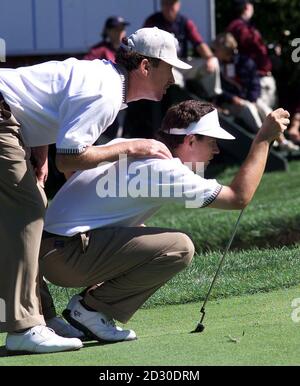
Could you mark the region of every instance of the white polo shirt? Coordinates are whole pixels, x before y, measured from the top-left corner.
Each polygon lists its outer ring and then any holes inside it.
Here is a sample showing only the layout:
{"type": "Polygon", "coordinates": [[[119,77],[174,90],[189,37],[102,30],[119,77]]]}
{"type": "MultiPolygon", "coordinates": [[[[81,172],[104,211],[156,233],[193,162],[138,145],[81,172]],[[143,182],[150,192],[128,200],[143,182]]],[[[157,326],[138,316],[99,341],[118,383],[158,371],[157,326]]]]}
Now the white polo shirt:
{"type": "Polygon", "coordinates": [[[0,69],[0,90],[14,115],[21,125],[21,131],[26,145],[30,147],[45,145],[55,143],[59,153],[81,153],[87,145],[92,145],[105,130],[112,124],[120,110],[125,107],[125,80],[119,69],[109,61],[101,60],[86,61],[71,58],[64,61],[53,61],[32,66],[13,69],[0,69]]]}
{"type": "MultiPolygon", "coordinates": [[[[177,158],[168,160],[154,159],[123,159],[113,163],[104,164],[94,169],[78,172],[72,176],[57,194],[47,210],[45,222],[45,230],[51,233],[66,236],[72,236],[76,234],[103,227],[119,226],[130,227],[138,226],[143,223],[159,209],[164,203],[179,202],[185,203],[187,207],[197,208],[206,206],[213,202],[223,187],[215,180],[207,180],[194,173],[177,158]]],[[[109,143],[115,143],[121,140],[115,140],[109,143]]]]}

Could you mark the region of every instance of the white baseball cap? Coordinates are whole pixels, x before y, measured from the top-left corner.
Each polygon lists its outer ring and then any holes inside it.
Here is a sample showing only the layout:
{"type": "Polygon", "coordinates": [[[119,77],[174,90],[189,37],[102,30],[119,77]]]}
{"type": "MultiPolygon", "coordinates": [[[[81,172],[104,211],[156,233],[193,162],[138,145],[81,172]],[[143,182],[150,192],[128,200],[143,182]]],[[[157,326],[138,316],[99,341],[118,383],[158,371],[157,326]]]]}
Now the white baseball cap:
{"type": "Polygon", "coordinates": [[[218,113],[216,109],[211,112],[203,116],[198,122],[194,122],[190,124],[187,128],[173,128],[163,131],[169,134],[176,135],[192,135],[197,134],[201,135],[215,138],[220,139],[230,140],[234,140],[235,138],[221,127],[219,122],[218,113]]]}
{"type": "Polygon", "coordinates": [[[151,28],[143,28],[138,30],[127,38],[127,44],[122,43],[121,47],[129,51],[133,51],[145,56],[159,59],[171,65],[176,68],[183,69],[190,69],[193,67],[188,64],[182,61],[178,58],[177,51],[177,46],[178,42],[176,38],[171,34],[167,32],[156,27],[151,28]]]}

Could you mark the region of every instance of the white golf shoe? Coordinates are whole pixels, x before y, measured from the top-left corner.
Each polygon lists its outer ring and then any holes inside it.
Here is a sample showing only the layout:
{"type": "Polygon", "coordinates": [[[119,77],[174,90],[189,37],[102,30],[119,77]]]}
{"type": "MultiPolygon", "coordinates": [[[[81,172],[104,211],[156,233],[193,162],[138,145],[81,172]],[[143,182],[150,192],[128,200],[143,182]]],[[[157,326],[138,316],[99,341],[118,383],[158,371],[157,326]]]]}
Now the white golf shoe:
{"type": "Polygon", "coordinates": [[[74,327],[63,320],[62,318],[58,317],[54,317],[46,321],[46,325],[51,329],[58,335],[65,338],[73,338],[84,339],[85,336],[83,332],[80,331],[74,327]]]}
{"type": "Polygon", "coordinates": [[[31,328],[23,333],[11,333],[7,334],[6,341],[6,349],[8,352],[19,353],[50,353],[68,351],[77,350],[84,346],[83,345],[80,339],[74,338],[65,338],[57,335],[54,331],[43,325],[39,325],[31,328]]]}
{"type": "Polygon", "coordinates": [[[70,315],[72,308],[76,305],[78,301],[83,300],[83,298],[81,295],[77,294],[76,294],[72,296],[72,297],[69,301],[66,307],[62,312],[62,314],[65,320],[67,320],[72,326],[72,321],[70,321],[70,315]]]}
{"type": "Polygon", "coordinates": [[[105,314],[98,312],[89,311],[83,307],[81,303],[77,300],[73,306],[70,313],[68,320],[73,326],[82,331],[87,335],[99,341],[112,342],[130,341],[138,338],[133,330],[124,330],[120,327],[117,327],[113,319],[109,319],[105,314]]]}
{"type": "Polygon", "coordinates": [[[66,307],[65,311],[68,311],[70,313],[72,309],[78,301],[82,300],[83,298],[80,294],[76,294],[74,295],[73,295],[71,299],[69,301],[66,307]]]}

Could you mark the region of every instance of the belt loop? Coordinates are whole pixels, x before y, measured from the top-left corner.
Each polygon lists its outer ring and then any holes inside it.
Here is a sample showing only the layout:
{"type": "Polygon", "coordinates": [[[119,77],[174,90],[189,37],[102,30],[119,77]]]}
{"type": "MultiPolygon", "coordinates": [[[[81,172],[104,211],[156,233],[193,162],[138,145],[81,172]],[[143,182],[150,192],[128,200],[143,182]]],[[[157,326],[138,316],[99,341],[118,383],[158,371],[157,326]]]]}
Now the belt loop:
{"type": "Polygon", "coordinates": [[[89,243],[89,234],[87,233],[81,233],[80,235],[82,243],[83,254],[84,253],[87,251],[89,243]]]}

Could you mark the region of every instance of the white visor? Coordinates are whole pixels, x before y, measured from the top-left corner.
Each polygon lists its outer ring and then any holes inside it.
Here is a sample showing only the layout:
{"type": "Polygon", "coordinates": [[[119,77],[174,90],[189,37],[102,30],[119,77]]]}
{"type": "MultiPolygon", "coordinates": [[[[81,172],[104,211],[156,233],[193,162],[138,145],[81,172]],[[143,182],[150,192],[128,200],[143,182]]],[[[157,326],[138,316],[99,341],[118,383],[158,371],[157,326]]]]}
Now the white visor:
{"type": "Polygon", "coordinates": [[[221,139],[229,140],[233,140],[236,138],[230,134],[226,131],[220,126],[218,114],[217,110],[213,110],[213,111],[207,114],[201,118],[198,122],[194,122],[190,124],[187,128],[173,128],[169,130],[165,130],[166,133],[173,135],[192,135],[197,134],[210,137],[221,139]]]}

